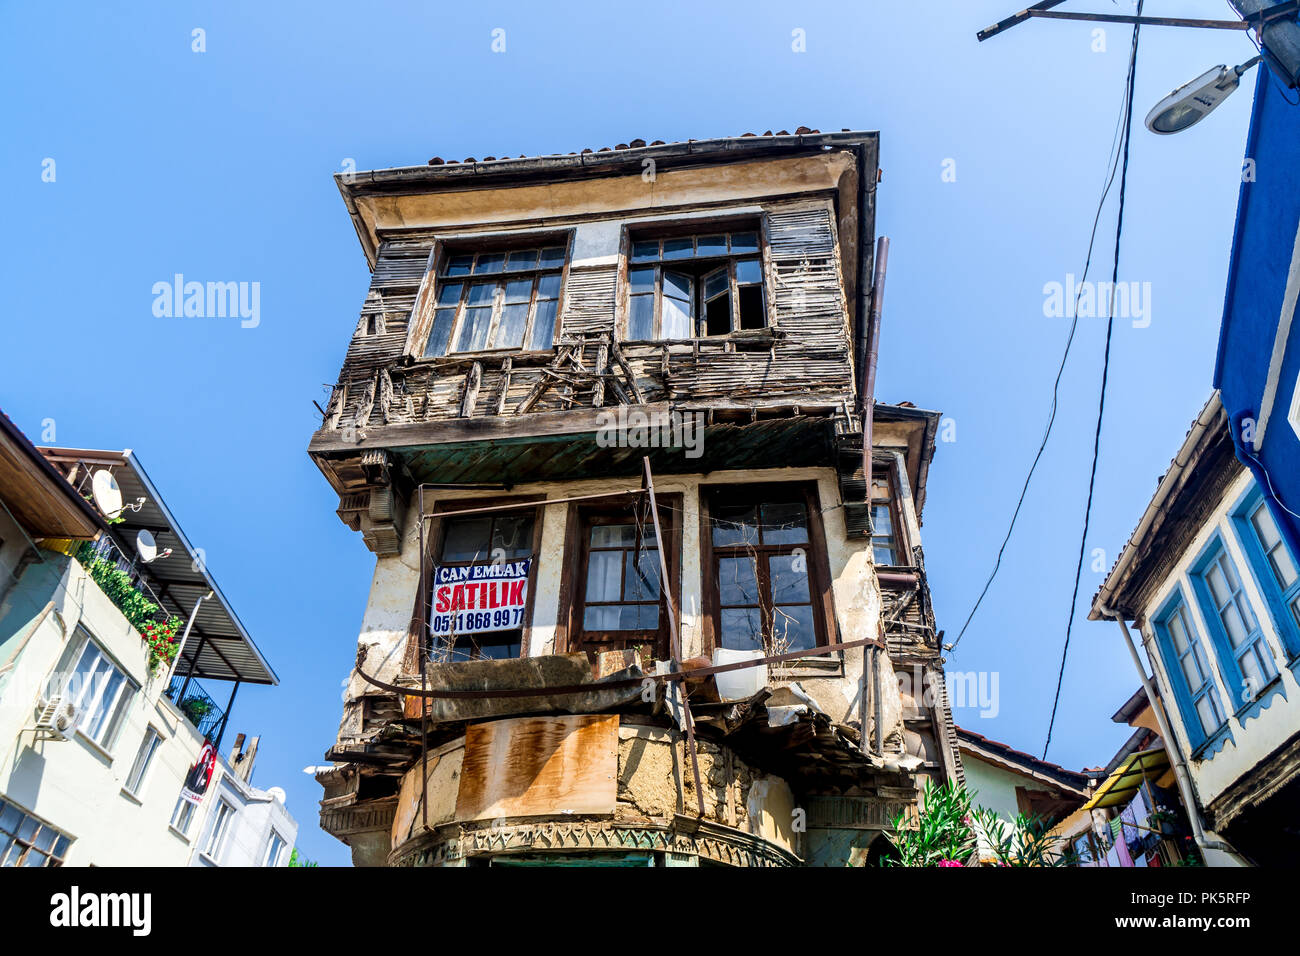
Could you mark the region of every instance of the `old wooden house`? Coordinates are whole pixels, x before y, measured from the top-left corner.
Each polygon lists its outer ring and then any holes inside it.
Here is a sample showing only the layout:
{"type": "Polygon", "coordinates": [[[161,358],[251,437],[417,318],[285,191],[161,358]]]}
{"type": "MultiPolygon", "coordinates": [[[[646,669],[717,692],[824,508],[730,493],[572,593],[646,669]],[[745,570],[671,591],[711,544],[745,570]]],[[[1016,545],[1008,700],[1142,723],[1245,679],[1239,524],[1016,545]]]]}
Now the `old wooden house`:
{"type": "Polygon", "coordinates": [[[884,833],[926,780],[962,779],[921,546],[921,517],[939,414],[875,401],[872,392],[884,269],[874,242],[878,134],[805,130],[680,143],[634,142],[578,154],[446,162],[336,176],[373,277],[310,455],[339,496],[338,514],[377,557],[331,769],[321,771],[323,827],[351,846],[358,865],[514,865],[593,862],[651,865],[856,865],[888,851],[884,833]]]}

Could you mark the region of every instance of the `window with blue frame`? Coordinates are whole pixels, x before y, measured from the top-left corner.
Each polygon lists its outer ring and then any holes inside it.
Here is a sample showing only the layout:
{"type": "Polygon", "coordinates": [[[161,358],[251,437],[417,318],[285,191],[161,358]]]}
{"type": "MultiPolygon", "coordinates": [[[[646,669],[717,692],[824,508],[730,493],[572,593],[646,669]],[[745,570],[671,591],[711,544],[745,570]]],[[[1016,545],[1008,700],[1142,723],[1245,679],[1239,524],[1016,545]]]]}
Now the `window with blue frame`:
{"type": "Polygon", "coordinates": [[[1256,487],[1234,511],[1234,520],[1257,583],[1267,602],[1281,638],[1292,657],[1300,656],[1300,573],[1294,556],[1280,534],[1279,528],[1260,490],[1256,487]]]}
{"type": "Polygon", "coordinates": [[[1237,688],[1236,699],[1242,707],[1255,700],[1259,691],[1271,682],[1277,673],[1273,658],[1256,615],[1243,589],[1241,578],[1221,540],[1217,537],[1194,567],[1191,577],[1227,680],[1237,688]]]}
{"type": "Polygon", "coordinates": [[[1226,722],[1223,706],[1201,638],[1191,623],[1186,606],[1179,594],[1155,623],[1158,640],[1174,692],[1194,747],[1215,735],[1226,722]]]}

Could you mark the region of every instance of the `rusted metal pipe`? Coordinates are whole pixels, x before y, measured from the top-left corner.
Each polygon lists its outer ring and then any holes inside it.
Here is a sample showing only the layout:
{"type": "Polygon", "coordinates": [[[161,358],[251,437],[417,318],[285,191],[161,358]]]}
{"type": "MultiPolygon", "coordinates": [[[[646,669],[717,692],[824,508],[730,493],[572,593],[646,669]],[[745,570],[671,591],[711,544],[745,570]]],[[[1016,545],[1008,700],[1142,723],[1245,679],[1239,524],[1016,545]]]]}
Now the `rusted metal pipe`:
{"type": "Polygon", "coordinates": [[[876,372],[879,350],[879,339],[884,297],[885,282],[890,244],[889,238],[882,236],[877,240],[874,276],[871,295],[871,310],[869,324],[869,335],[865,367],[862,372],[863,460],[864,479],[869,503],[872,477],[872,451],[876,372]]]}

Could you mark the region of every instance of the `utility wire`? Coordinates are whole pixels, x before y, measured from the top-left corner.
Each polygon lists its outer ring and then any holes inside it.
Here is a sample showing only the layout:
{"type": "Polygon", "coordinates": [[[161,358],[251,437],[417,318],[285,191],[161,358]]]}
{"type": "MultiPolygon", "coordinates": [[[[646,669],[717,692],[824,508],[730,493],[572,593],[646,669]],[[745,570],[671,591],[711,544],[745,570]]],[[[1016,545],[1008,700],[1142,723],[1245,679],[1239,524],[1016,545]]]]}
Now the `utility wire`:
{"type": "MultiPolygon", "coordinates": [[[[1042,759],[1046,760],[1060,698],[1086,548],[1094,493],[1100,442],[1104,414],[1114,322],[1114,310],[1119,267],[1132,127],[1133,101],[1140,28],[1140,23],[1134,25],[1132,45],[1127,82],[1125,126],[1111,286],[1099,400],[1086,505],[1078,558],[1055,694],[1042,759]]],[[[1137,17],[1142,15],[1143,0],[1138,0],[1137,17]]]]}
{"type": "Polygon", "coordinates": [[[1048,419],[1039,445],[1026,477],[1005,535],[997,554],[996,560],[979,596],[954,641],[945,648],[950,652],[954,651],[962,639],[989,590],[1000,568],[1004,554],[1014,530],[1031,482],[1052,432],[1058,408],[1060,384],[1075,337],[1078,324],[1078,308],[1091,266],[1100,219],[1119,168],[1121,139],[1127,116],[1131,114],[1131,88],[1126,84],[1108,160],[1107,173],[1102,193],[1099,199],[1091,230],[1088,249],[1072,314],[1072,321],[1053,386],[1048,419]]]}

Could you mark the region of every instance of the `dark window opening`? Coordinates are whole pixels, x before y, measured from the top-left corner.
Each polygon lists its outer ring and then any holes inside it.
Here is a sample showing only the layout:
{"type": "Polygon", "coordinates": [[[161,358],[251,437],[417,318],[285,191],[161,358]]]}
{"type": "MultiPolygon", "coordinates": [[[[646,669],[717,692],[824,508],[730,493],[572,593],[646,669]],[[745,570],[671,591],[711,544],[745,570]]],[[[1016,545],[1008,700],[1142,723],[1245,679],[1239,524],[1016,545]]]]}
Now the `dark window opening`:
{"type": "Polygon", "coordinates": [[[763,329],[767,324],[763,294],[762,270],[757,227],[752,226],[742,231],[657,238],[633,238],[629,260],[628,287],[627,339],[633,341],[676,340],[725,335],[742,330],[763,329]]]}

